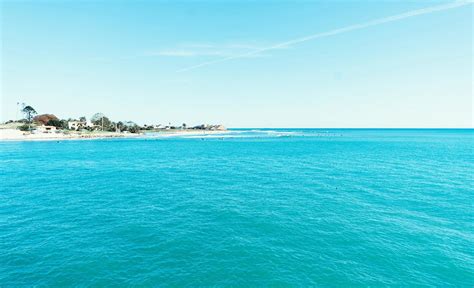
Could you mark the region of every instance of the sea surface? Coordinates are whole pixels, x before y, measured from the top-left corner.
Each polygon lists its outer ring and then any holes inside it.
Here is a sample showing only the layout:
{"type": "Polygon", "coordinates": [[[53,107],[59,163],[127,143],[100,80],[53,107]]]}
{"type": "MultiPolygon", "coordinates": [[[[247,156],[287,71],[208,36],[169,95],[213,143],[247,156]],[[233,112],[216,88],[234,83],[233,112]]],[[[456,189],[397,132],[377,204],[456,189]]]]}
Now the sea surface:
{"type": "Polygon", "coordinates": [[[149,134],[140,139],[76,140],[66,141],[0,142],[0,287],[42,287],[87,286],[234,287],[377,287],[390,286],[413,287],[474,287],[474,130],[290,129],[240,129],[224,135],[164,137],[159,134],[149,134]]]}

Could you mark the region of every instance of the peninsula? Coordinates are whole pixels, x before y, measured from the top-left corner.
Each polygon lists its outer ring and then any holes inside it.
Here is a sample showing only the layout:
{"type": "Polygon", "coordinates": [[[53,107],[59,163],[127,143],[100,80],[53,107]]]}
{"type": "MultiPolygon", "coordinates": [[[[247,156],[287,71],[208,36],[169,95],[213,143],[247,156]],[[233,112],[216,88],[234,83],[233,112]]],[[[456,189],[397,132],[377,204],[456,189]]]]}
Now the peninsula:
{"type": "Polygon", "coordinates": [[[124,137],[128,138],[137,137],[141,137],[147,134],[153,134],[162,136],[185,135],[201,135],[221,133],[228,130],[222,125],[215,125],[203,124],[195,126],[187,126],[184,122],[180,125],[175,125],[149,124],[139,125],[131,121],[112,121],[108,117],[101,113],[94,114],[89,121],[86,117],[60,119],[53,114],[38,114],[34,108],[24,104],[21,110],[24,118],[16,120],[10,120],[0,124],[0,140],[15,140],[19,141],[36,140],[56,140],[79,139],[89,139],[112,138],[124,137]]]}

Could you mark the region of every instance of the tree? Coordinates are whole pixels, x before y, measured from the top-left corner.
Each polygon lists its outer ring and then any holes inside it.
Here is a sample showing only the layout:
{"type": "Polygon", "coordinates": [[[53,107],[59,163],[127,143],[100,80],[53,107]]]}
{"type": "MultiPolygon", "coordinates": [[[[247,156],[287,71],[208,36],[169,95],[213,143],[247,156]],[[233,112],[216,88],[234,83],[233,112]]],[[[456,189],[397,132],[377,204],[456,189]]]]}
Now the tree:
{"type": "Polygon", "coordinates": [[[122,131],[127,131],[131,133],[139,133],[141,129],[140,128],[137,124],[132,121],[125,121],[123,124],[122,131]]]}
{"type": "Polygon", "coordinates": [[[119,131],[124,131],[124,128],[126,128],[123,122],[119,121],[120,122],[117,122],[116,126],[119,131]]]}
{"type": "Polygon", "coordinates": [[[102,127],[102,130],[107,129],[109,129],[112,123],[109,118],[107,118],[104,114],[100,113],[97,113],[92,116],[91,121],[94,125],[97,125],[102,127]]]}
{"type": "Polygon", "coordinates": [[[95,114],[91,117],[91,122],[94,124],[98,125],[99,124],[95,124],[101,122],[101,119],[106,116],[102,113],[97,113],[95,114]]]}
{"type": "Polygon", "coordinates": [[[44,124],[42,125],[47,125],[47,123],[51,120],[59,120],[55,115],[51,114],[41,114],[43,115],[38,115],[33,118],[33,121],[37,123],[44,124]]]}
{"type": "Polygon", "coordinates": [[[109,122],[111,123],[107,126],[106,127],[106,131],[112,132],[116,132],[117,128],[116,130],[116,125],[118,125],[114,122],[109,122]]]}
{"type": "Polygon", "coordinates": [[[47,123],[46,125],[51,126],[55,126],[55,127],[60,129],[63,128],[63,129],[65,128],[64,125],[65,125],[67,129],[67,122],[63,120],[55,119],[50,119],[47,123]]]}
{"type": "Polygon", "coordinates": [[[25,106],[22,110],[22,114],[23,112],[25,115],[25,117],[29,123],[31,123],[33,118],[37,113],[35,109],[32,107],[28,105],[29,106],[25,106]]]}
{"type": "Polygon", "coordinates": [[[85,123],[83,122],[87,122],[87,120],[85,116],[81,116],[79,119],[79,121],[85,123]]]}
{"type": "Polygon", "coordinates": [[[128,131],[131,133],[139,133],[140,129],[140,127],[139,126],[135,124],[135,125],[128,127],[128,131]]]}

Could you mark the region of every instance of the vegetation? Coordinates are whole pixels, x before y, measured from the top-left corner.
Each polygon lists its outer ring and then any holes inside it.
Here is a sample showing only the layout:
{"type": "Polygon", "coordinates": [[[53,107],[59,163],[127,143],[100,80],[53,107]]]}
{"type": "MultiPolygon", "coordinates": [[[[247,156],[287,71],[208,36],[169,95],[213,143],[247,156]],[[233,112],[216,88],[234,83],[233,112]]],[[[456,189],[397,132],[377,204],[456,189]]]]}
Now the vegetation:
{"type": "Polygon", "coordinates": [[[106,131],[115,131],[115,124],[107,117],[102,113],[97,113],[92,116],[91,121],[93,124],[101,127],[101,130],[106,131]]]}
{"type": "Polygon", "coordinates": [[[64,120],[54,119],[50,119],[46,124],[46,125],[51,126],[53,126],[57,128],[58,129],[68,129],[68,121],[64,120]]]}
{"type": "Polygon", "coordinates": [[[64,119],[60,119],[52,114],[43,114],[39,115],[33,107],[28,105],[23,107],[22,112],[26,118],[14,121],[10,120],[4,123],[10,125],[15,128],[24,131],[30,131],[33,121],[38,124],[41,125],[53,126],[65,133],[69,131],[94,131],[98,130],[102,131],[119,132],[140,133],[140,131],[157,131],[181,129],[182,130],[226,130],[222,125],[201,125],[192,127],[188,127],[185,122],[180,126],[172,126],[170,122],[168,126],[158,125],[146,125],[141,126],[131,121],[123,121],[114,122],[102,113],[96,113],[90,118],[91,122],[87,122],[86,116],[79,117],[79,120],[70,118],[66,120],[64,119]],[[77,122],[79,123],[70,123],[71,121],[77,122]]]}
{"type": "Polygon", "coordinates": [[[48,125],[47,123],[51,120],[59,120],[55,115],[51,114],[40,114],[42,115],[38,115],[33,118],[34,122],[39,123],[44,125],[48,125]]]}
{"type": "Polygon", "coordinates": [[[30,125],[28,124],[24,124],[20,126],[17,128],[21,131],[30,131],[30,125]]]}
{"type": "Polygon", "coordinates": [[[33,117],[37,114],[36,110],[32,107],[28,105],[23,108],[22,111],[25,115],[26,120],[27,118],[28,123],[31,123],[33,119],[33,117]]]}
{"type": "Polygon", "coordinates": [[[132,126],[128,127],[128,131],[131,133],[139,133],[140,129],[141,128],[137,125],[132,126]]]}

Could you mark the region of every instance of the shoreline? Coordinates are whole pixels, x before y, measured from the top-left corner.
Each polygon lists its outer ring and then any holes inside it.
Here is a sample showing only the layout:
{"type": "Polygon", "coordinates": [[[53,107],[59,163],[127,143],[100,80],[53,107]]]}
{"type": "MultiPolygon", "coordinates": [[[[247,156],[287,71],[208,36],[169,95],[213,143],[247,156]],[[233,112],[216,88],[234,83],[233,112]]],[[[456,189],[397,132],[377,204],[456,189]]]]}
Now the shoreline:
{"type": "Polygon", "coordinates": [[[203,131],[193,130],[158,131],[139,133],[104,132],[85,132],[53,133],[41,133],[33,134],[14,129],[0,129],[0,142],[13,142],[36,141],[51,141],[74,140],[96,140],[112,138],[120,138],[124,139],[137,138],[164,138],[176,136],[183,136],[185,135],[194,136],[218,134],[224,134],[230,132],[227,130],[220,131],[214,130],[201,130],[203,131]],[[146,135],[148,134],[154,134],[152,135],[146,135]]]}

